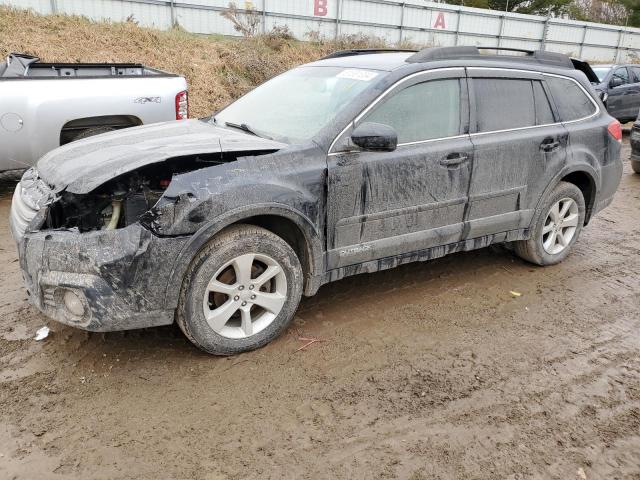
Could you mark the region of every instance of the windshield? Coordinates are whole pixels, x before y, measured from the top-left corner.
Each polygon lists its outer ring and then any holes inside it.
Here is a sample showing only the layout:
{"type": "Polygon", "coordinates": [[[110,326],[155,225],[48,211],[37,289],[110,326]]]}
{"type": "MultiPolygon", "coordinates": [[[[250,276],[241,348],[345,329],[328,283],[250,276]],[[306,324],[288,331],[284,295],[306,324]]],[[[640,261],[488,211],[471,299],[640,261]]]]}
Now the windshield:
{"type": "Polygon", "coordinates": [[[215,124],[237,128],[262,136],[289,143],[300,143],[309,140],[328,124],[360,93],[381,78],[386,72],[371,70],[335,67],[301,67],[289,71],[273,79],[258,87],[227,107],[214,117],[215,124]]]}
{"type": "Polygon", "coordinates": [[[611,69],[611,67],[593,67],[592,65],[592,69],[598,78],[601,83],[605,78],[608,73],[611,69]]]}

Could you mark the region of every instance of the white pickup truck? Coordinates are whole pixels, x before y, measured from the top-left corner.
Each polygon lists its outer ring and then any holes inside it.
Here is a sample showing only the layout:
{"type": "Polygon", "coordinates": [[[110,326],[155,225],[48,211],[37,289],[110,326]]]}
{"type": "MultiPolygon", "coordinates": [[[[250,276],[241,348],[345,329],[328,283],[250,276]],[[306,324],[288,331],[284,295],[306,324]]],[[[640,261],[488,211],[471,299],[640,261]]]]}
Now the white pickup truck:
{"type": "Polygon", "coordinates": [[[186,119],[188,115],[188,102],[187,83],[185,78],[136,64],[63,64],[41,63],[37,57],[12,53],[5,61],[0,62],[0,171],[24,169],[31,167],[41,156],[59,146],[86,137],[118,129],[165,121],[186,119]]]}

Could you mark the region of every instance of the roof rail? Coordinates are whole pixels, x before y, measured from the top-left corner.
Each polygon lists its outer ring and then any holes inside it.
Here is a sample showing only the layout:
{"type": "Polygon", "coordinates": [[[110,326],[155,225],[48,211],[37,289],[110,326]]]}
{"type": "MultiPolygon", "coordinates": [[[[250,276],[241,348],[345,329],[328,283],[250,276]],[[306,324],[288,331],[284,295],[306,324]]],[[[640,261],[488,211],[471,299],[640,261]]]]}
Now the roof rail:
{"type": "Polygon", "coordinates": [[[350,49],[337,51],[330,54],[321,58],[321,60],[351,56],[371,54],[382,53],[395,53],[399,52],[418,53],[418,50],[408,49],[401,49],[379,48],[371,48],[367,49],[350,49]]]}
{"type": "Polygon", "coordinates": [[[418,52],[407,59],[408,63],[422,63],[431,61],[444,60],[463,58],[472,58],[481,55],[480,50],[490,50],[524,53],[526,54],[523,56],[514,57],[519,59],[524,58],[534,60],[543,63],[569,68],[573,68],[573,64],[569,56],[560,53],[537,50],[531,50],[512,48],[484,47],[470,46],[459,46],[457,47],[448,47],[426,48],[418,52]]]}

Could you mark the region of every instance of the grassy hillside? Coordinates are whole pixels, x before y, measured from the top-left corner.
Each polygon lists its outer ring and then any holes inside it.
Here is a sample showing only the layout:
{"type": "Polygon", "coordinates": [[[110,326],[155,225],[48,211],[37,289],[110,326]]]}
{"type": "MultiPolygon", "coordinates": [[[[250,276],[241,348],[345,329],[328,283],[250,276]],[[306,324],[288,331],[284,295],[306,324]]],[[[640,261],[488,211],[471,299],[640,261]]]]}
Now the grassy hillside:
{"type": "Polygon", "coordinates": [[[38,56],[44,61],[85,62],[135,62],[186,76],[190,87],[192,116],[204,116],[221,107],[263,81],[296,65],[314,60],[335,49],[380,45],[380,40],[347,36],[337,41],[298,42],[281,33],[244,39],[192,35],[179,29],[164,31],[139,27],[133,22],[116,23],[92,22],[84,18],[68,16],[41,16],[28,11],[0,7],[0,55],[4,57],[11,52],[22,52],[38,56]]]}

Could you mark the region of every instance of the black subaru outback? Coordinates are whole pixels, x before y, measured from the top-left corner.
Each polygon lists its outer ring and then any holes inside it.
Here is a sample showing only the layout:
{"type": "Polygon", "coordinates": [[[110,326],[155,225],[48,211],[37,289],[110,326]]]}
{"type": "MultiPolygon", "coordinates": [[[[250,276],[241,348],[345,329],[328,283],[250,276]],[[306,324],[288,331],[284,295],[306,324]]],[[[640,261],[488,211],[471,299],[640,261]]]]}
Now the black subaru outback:
{"type": "Polygon", "coordinates": [[[344,51],[287,72],[260,86],[210,118],[139,127],[66,145],[44,156],[16,187],[10,220],[32,304],[62,323],[93,331],[108,331],[177,323],[192,342],[209,353],[227,355],[263,346],[283,332],[293,317],[302,294],[313,295],[322,284],[363,272],[371,272],[509,241],[519,257],[541,266],[562,262],[591,218],[611,202],[622,175],[620,123],[608,115],[589,82],[595,76],[588,65],[551,52],[511,52],[507,55],[484,55],[475,47],[431,48],[416,52],[344,51]]]}

